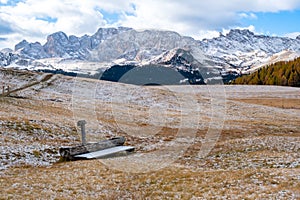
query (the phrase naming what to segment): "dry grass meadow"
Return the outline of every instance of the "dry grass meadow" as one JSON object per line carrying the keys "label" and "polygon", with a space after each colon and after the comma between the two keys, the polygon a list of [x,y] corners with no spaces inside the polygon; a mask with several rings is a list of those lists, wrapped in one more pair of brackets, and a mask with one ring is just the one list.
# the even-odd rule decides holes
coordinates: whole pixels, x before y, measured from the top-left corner
{"label": "dry grass meadow", "polygon": [[[41,82],[42,74],[9,70],[0,70],[0,80],[14,88],[23,88],[5,97],[0,97],[0,138],[1,144],[0,153],[0,199],[300,199],[300,88],[264,86],[191,86],[145,87],[54,75]],[[58,147],[79,144],[80,139],[76,125],[78,119],[87,119],[87,130],[90,141],[122,135],[127,137],[126,144],[135,146],[136,150],[134,154],[99,160],[85,160],[69,162],[59,162]]]}

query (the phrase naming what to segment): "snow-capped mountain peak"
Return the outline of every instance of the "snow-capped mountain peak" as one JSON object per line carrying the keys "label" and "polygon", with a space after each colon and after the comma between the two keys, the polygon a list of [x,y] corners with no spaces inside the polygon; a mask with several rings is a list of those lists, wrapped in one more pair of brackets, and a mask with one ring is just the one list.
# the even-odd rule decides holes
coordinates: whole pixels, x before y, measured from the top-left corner
{"label": "snow-capped mountain peak", "polygon": [[[226,71],[233,71],[246,73],[254,69],[278,60],[290,60],[300,55],[300,35],[295,39],[283,37],[277,37],[257,35],[248,30],[243,30],[235,29],[224,35],[220,34],[220,37],[198,41],[190,37],[182,36],[175,32],[170,31],[148,30],[138,31],[131,28],[121,27],[117,28],[99,28],[96,33],[90,36],[84,35],[80,37],[72,35],[68,36],[66,33],[58,32],[48,35],[46,44],[34,43],[30,43],[25,40],[22,41],[15,46],[15,51],[0,51],[0,65],[6,67],[17,67],[31,69],[59,69],[83,73],[86,73],[109,67],[116,64],[121,65],[127,64],[141,66],[148,64],[159,64],[176,69],[189,68],[192,70],[198,69],[199,63],[206,62],[205,64],[220,70],[220,73]],[[84,69],[77,66],[87,66]]]}
{"label": "snow-capped mountain peak", "polygon": [[177,32],[166,31],[148,30],[143,31],[129,30],[108,39],[101,43],[98,47],[94,49],[93,53],[90,59],[94,61],[103,62],[110,62],[114,60],[124,59],[129,62],[134,62],[139,64],[147,62],[151,60],[155,57],[173,49],[181,47],[182,48],[187,45],[198,45],[197,41],[189,37],[180,36]]}
{"label": "snow-capped mountain peak", "polygon": [[208,40],[204,40],[200,42],[200,46],[202,47],[204,52],[218,65],[223,66],[224,68],[228,67],[239,68],[251,68],[266,62],[268,60],[275,54],[284,51],[289,51],[299,53],[300,51],[300,40],[282,37],[275,37],[260,35],[256,35],[248,30],[232,30],[225,36],[220,36],[220,37]]}

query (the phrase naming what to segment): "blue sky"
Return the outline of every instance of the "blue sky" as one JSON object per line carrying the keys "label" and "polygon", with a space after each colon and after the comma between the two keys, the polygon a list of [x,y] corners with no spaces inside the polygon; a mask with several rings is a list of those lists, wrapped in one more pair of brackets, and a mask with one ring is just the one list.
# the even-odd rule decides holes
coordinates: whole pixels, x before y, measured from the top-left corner
{"label": "blue sky", "polygon": [[197,39],[210,38],[218,36],[220,32],[226,33],[233,28],[249,29],[257,34],[264,34],[278,36],[284,36],[295,37],[300,34],[300,0],[230,0],[226,1],[222,0],[198,1],[192,0],[92,0],[0,0],[0,50],[6,47],[13,48],[15,44],[24,39],[30,42],[38,41],[43,44],[46,42],[47,35],[57,31],[63,31],[68,35],[75,35],[80,36],[86,34],[93,34],[101,27],[110,27],[125,26],[137,29],[159,29],[176,31],[183,35],[191,36]]}
{"label": "blue sky", "polygon": [[241,26],[245,26],[246,27],[251,25],[254,26],[257,32],[266,33],[264,34],[283,36],[290,33],[295,33],[300,32],[300,10],[295,10],[291,11],[283,11],[272,13],[273,12],[269,12],[263,13],[265,12],[254,13],[256,17],[255,19],[242,19],[240,23],[241,23]]}

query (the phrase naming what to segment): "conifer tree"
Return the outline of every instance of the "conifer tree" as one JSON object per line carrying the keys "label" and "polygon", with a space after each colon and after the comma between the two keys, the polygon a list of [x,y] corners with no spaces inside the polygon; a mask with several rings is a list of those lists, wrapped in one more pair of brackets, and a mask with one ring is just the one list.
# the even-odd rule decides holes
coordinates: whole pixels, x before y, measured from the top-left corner
{"label": "conifer tree", "polygon": [[264,67],[253,73],[249,75],[245,75],[241,77],[238,78],[231,83],[236,84],[253,84],[274,85],[291,86],[300,87],[300,57],[292,61],[288,61],[280,62]]}

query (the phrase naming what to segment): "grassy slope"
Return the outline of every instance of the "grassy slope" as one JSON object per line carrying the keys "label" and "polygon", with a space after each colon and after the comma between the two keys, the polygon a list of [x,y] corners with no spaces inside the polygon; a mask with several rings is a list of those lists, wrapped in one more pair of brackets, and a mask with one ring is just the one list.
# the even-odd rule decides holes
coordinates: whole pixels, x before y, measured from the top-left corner
{"label": "grassy slope", "polygon": [[[243,198],[254,199],[264,198],[269,199],[296,199],[300,197],[300,145],[299,90],[279,87],[268,87],[226,86],[227,103],[226,120],[220,137],[213,150],[204,158],[199,158],[198,153],[201,147],[201,139],[206,134],[208,127],[206,120],[210,119],[210,113],[200,115],[203,126],[194,131],[198,137],[189,147],[183,155],[177,158],[165,168],[144,173],[128,173],[114,169],[109,161],[93,160],[51,164],[50,166],[34,167],[31,163],[21,162],[0,172],[0,199],[34,199],[38,198],[53,199],[124,199],[128,198],[137,199],[190,199],[194,197],[205,198],[228,198],[239,199]],[[47,144],[55,151],[59,146],[79,143],[79,138],[72,118],[73,112],[71,105],[72,96],[68,91],[74,80],[70,78],[58,76],[49,84],[45,83],[43,87],[35,86],[19,92],[15,95],[23,98],[7,97],[0,99],[0,130],[1,142],[3,147],[19,146],[28,147],[34,144],[36,149],[38,145]],[[128,140],[127,144],[137,146],[137,153],[130,156],[118,159],[125,163],[133,160],[140,155],[148,155],[157,148],[156,144],[162,141],[166,142],[172,140],[176,134],[177,128],[176,120],[165,127],[158,127],[160,131],[157,135],[141,138],[134,135],[127,135],[116,122],[111,109],[117,109],[120,116],[119,124],[132,124],[126,114],[128,106],[135,112],[139,118],[146,118],[150,111],[144,107],[130,103],[126,105],[112,101],[113,107],[107,102],[100,101],[96,103],[97,120],[104,127],[102,134],[126,135]],[[129,91],[131,86],[119,85],[114,83],[100,82],[81,79],[80,85],[97,83],[112,90],[117,87]],[[209,107],[210,99],[200,92],[207,86],[195,86],[196,94],[195,98],[204,105],[200,108],[206,110],[205,105]],[[155,87],[149,89],[148,93],[153,93],[158,100],[169,99],[170,93]],[[157,129],[153,123],[147,124],[148,120],[138,123],[142,131],[146,125]],[[182,117],[171,110],[167,115],[176,119]],[[37,162],[48,157],[35,155]],[[152,149],[143,148],[153,145]],[[28,155],[35,153],[29,150]],[[23,160],[22,152],[18,152]]]}

